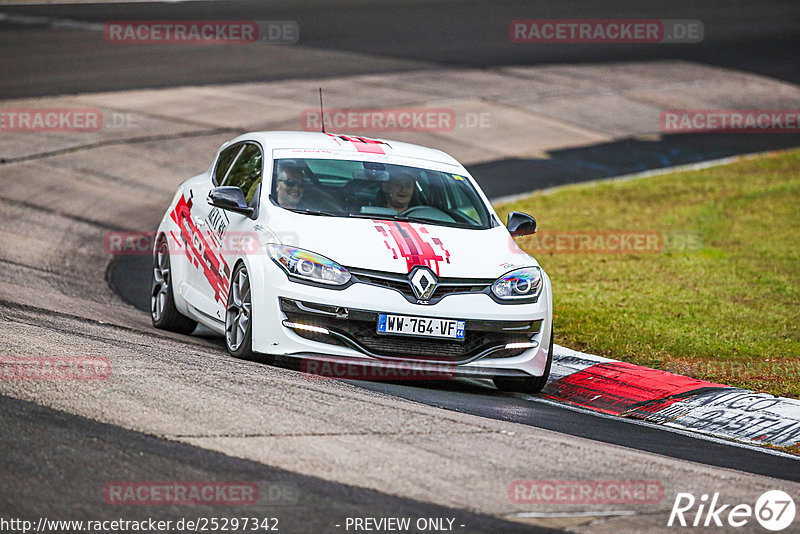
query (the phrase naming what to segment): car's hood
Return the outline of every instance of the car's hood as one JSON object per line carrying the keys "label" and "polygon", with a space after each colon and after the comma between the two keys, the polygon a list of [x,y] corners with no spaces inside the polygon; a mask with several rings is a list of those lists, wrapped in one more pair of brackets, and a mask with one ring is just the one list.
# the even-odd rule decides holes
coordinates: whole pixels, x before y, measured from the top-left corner
{"label": "car's hood", "polygon": [[294,230],[276,231],[282,243],[321,254],[346,267],[407,274],[413,265],[425,265],[442,277],[483,278],[495,278],[515,268],[536,265],[535,260],[519,249],[503,226],[482,230],[474,230],[416,223],[375,219],[345,218],[305,215],[286,212],[278,216],[281,228]]}

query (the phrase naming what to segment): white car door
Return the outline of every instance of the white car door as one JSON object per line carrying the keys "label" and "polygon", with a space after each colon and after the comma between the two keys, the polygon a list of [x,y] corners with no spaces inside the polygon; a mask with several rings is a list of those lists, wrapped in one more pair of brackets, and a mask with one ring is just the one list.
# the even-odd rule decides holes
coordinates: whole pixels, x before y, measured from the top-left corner
{"label": "white car door", "polygon": [[241,189],[249,206],[256,210],[263,171],[263,153],[259,145],[252,143],[241,143],[225,149],[236,153],[234,162],[225,171],[223,157],[230,157],[224,150],[220,156],[219,172],[215,171],[215,181],[209,180],[207,186],[195,191],[195,201],[192,207],[192,219],[198,230],[195,244],[201,259],[190,274],[191,298],[187,298],[194,307],[204,315],[216,321],[224,321],[229,282],[236,259],[244,253],[242,241],[250,235],[254,220],[248,215],[210,205],[207,200],[209,192],[216,186],[232,186]]}

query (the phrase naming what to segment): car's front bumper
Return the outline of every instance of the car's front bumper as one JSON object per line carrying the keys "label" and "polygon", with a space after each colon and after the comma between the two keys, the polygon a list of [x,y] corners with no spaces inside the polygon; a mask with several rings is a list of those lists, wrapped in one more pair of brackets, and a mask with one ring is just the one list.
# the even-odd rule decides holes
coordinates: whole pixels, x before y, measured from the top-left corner
{"label": "car's front bumper", "polygon": [[[475,293],[449,295],[433,305],[413,304],[397,291],[361,283],[339,290],[325,288],[291,282],[283,273],[278,272],[270,276],[264,292],[264,299],[269,309],[268,313],[254,315],[253,350],[263,353],[334,361],[367,362],[380,367],[413,363],[419,367],[446,365],[457,376],[542,376],[547,361],[552,324],[552,300],[549,281],[545,276],[543,289],[537,302],[521,304],[499,304],[485,294]],[[418,337],[377,334],[377,318],[380,313],[462,320],[466,321],[465,341],[444,341]]]}

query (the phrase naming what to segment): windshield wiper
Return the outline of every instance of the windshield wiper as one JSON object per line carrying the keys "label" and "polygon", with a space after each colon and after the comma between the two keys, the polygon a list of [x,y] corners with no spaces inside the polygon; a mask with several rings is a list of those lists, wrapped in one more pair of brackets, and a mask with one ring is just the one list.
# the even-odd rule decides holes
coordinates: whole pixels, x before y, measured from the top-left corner
{"label": "windshield wiper", "polygon": [[441,223],[446,221],[435,220],[435,219],[423,218],[399,214],[393,219],[405,222],[430,223]]}
{"label": "windshield wiper", "polygon": [[398,215],[382,214],[372,213],[349,213],[348,216],[354,218],[363,218],[385,220],[397,220],[405,222],[429,222],[429,220],[424,220],[406,216]]}
{"label": "windshield wiper", "polygon": [[384,215],[364,213],[354,213],[350,212],[352,213],[348,213],[348,217],[355,218],[381,219],[394,219],[394,216],[388,215]]}
{"label": "windshield wiper", "polygon": [[437,219],[417,217],[397,214],[395,215],[379,214],[355,213],[351,213],[347,216],[355,218],[362,218],[390,220],[406,222],[413,222],[417,223],[438,225],[459,228],[473,229],[478,227],[465,223],[454,221],[442,221]]}
{"label": "windshield wiper", "polygon": [[408,216],[398,216],[397,220],[400,220],[406,222],[412,222],[445,226],[457,228],[475,229],[475,226],[463,222],[453,221],[442,221],[442,220]]}
{"label": "windshield wiper", "polygon": [[335,217],[342,215],[322,210],[312,209],[287,208],[284,208],[292,212],[306,214],[322,216],[328,216]]}

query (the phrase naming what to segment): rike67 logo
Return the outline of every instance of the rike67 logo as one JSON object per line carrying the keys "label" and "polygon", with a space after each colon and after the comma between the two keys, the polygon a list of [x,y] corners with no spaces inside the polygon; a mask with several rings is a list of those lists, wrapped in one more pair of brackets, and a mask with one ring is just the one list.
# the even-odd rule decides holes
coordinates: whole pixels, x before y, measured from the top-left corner
{"label": "rike67 logo", "polygon": [[765,529],[772,531],[781,531],[791,526],[795,518],[796,508],[794,500],[786,492],[779,490],[771,490],[762,494],[756,501],[755,506],[744,504],[733,505],[720,503],[719,493],[714,493],[709,501],[709,494],[702,494],[699,500],[689,493],[678,493],[671,511],[667,526],[696,527],[722,526],[739,527],[747,525],[753,518]]}

